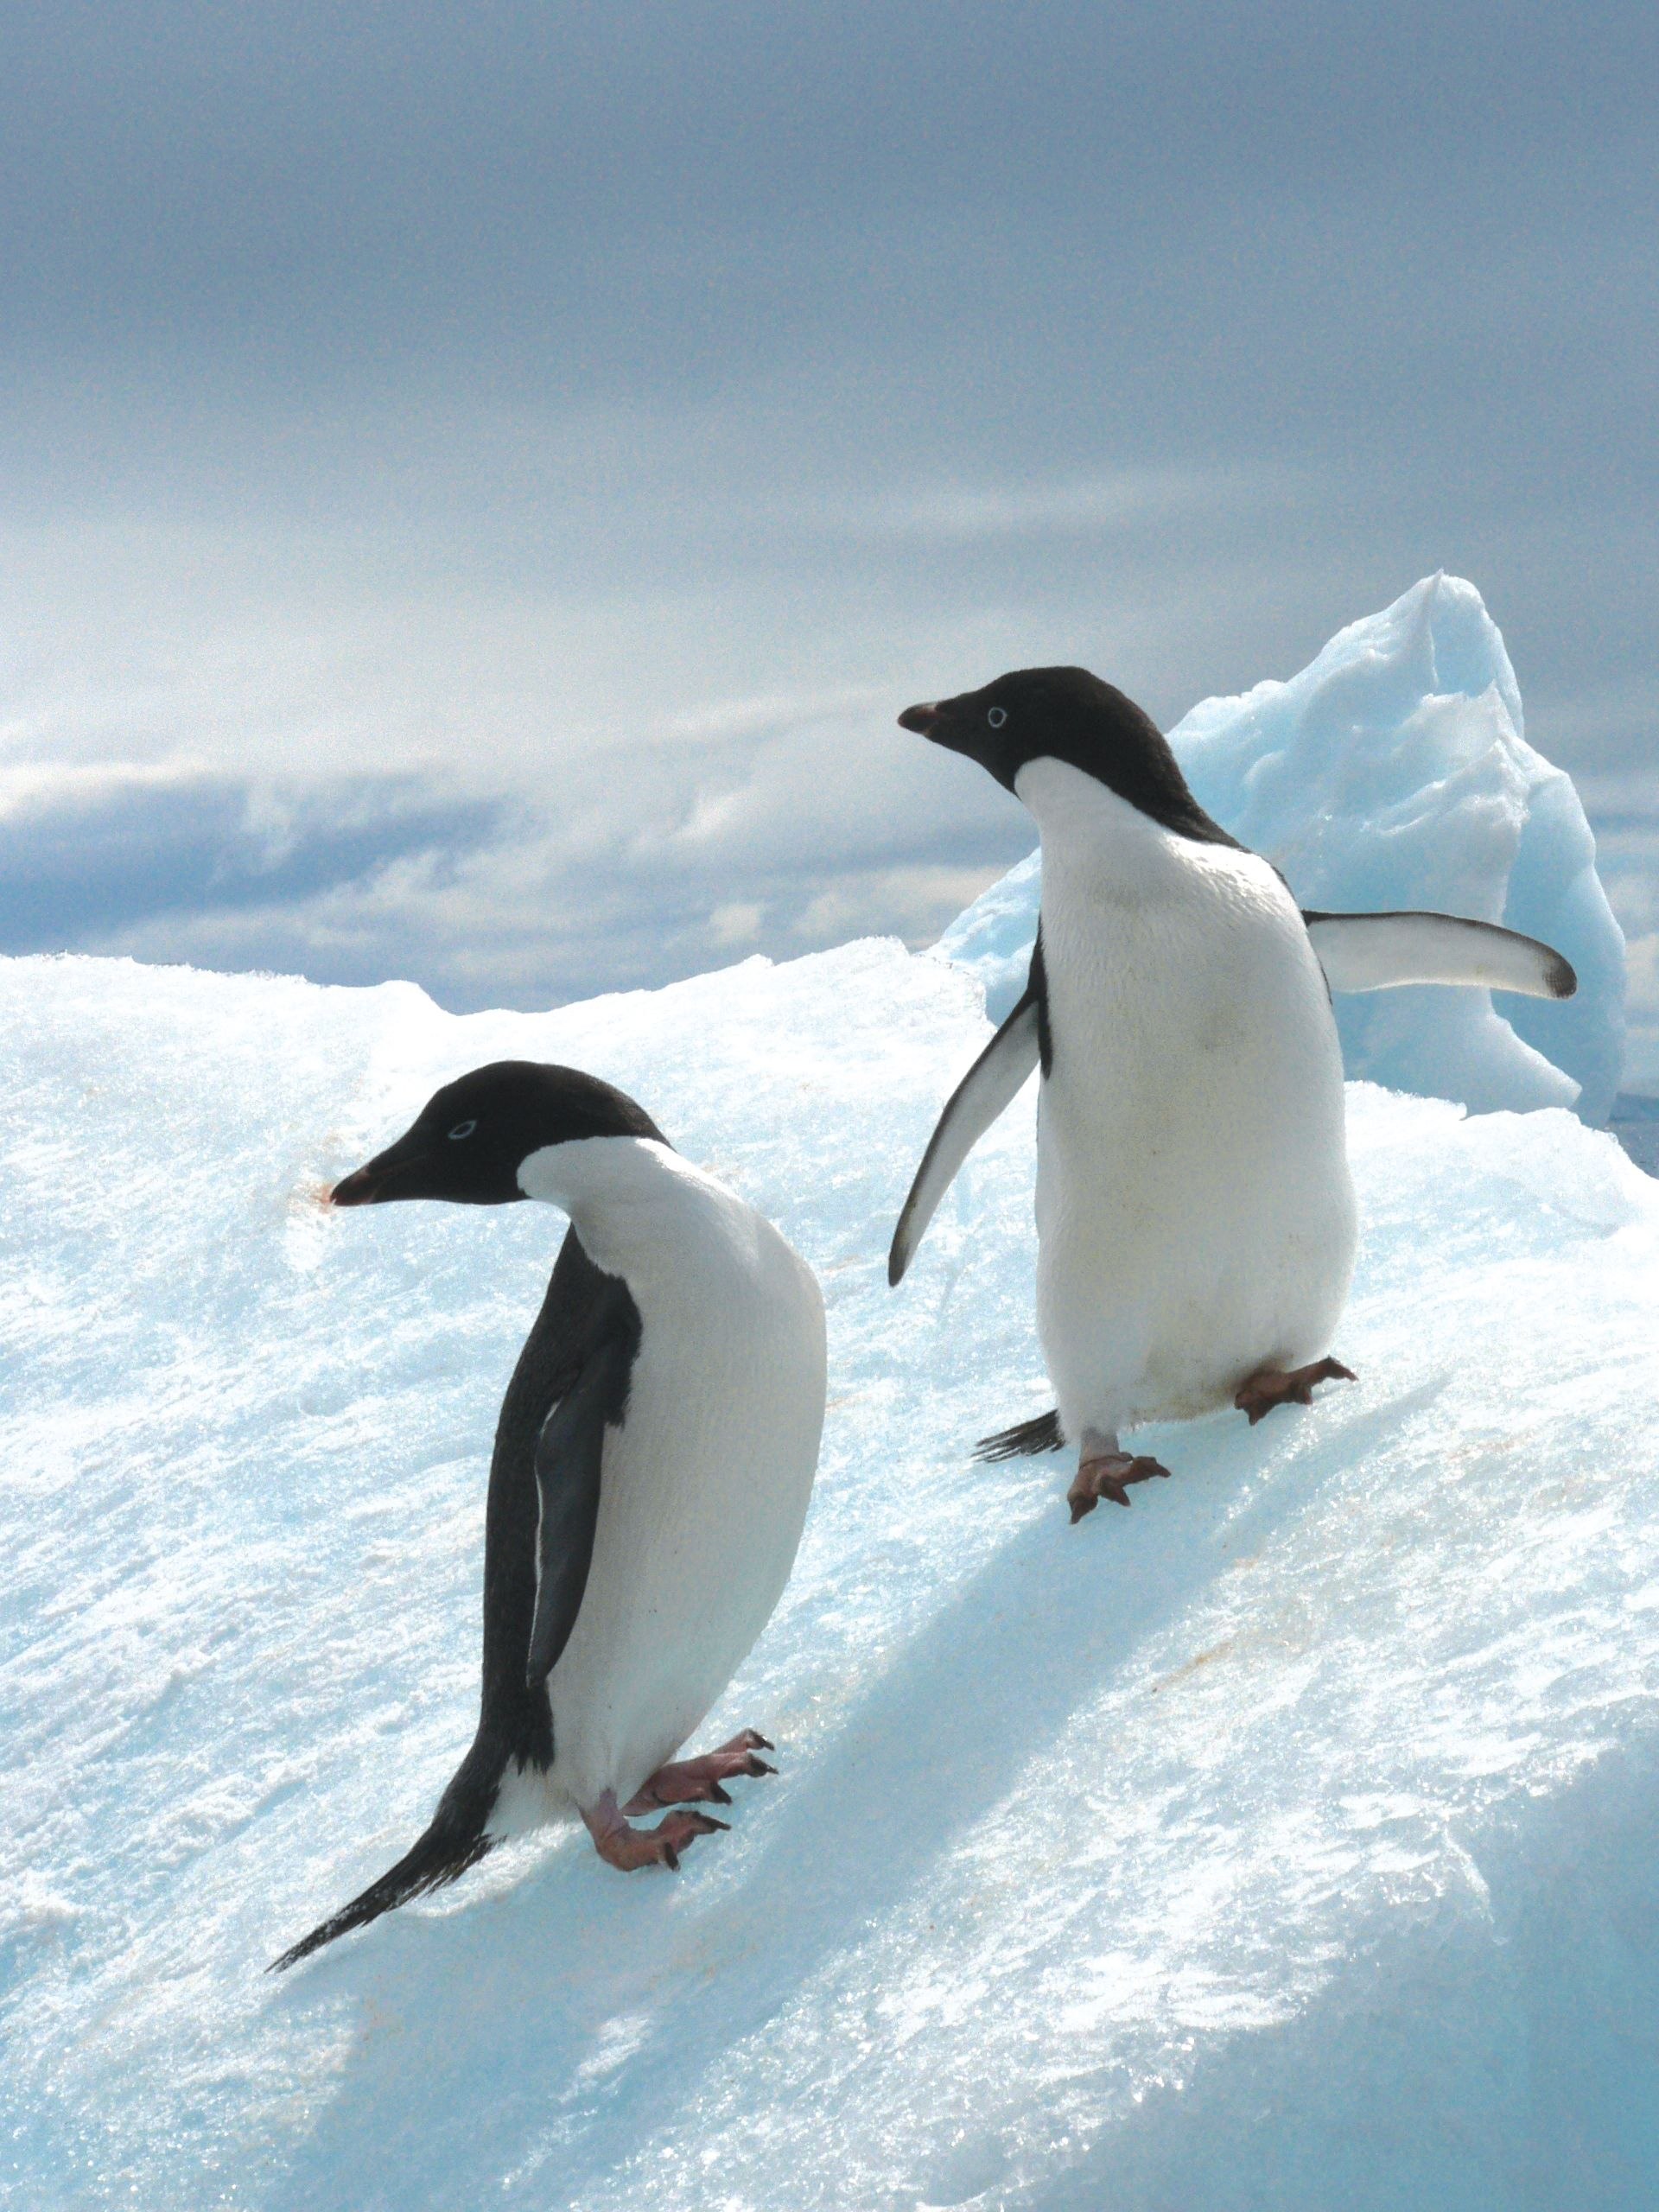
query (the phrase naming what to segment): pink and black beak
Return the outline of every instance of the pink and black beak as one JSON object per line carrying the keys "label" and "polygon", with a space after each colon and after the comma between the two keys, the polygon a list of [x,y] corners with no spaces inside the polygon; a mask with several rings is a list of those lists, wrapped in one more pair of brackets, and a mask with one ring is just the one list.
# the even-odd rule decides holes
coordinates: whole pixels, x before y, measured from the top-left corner
{"label": "pink and black beak", "polygon": [[340,1207],[365,1206],[401,1198],[443,1195],[442,1190],[431,1187],[437,1166],[429,1133],[414,1128],[392,1145],[337,1184],[329,1195],[329,1204]]}
{"label": "pink and black beak", "polygon": [[[526,1073],[518,1064],[503,1062],[474,1072],[437,1092],[412,1125],[390,1146],[336,1185],[329,1196],[334,1207],[372,1206],[394,1201],[423,1200],[468,1205],[499,1205],[522,1200],[526,1195],[518,1182],[517,1168],[550,1120],[544,1110],[539,1123],[525,1114]],[[562,1071],[529,1068],[529,1105],[545,1107],[546,1077]]]}
{"label": "pink and black beak", "polygon": [[334,1187],[329,1195],[328,1203],[335,1206],[358,1206],[378,1203],[383,1193],[372,1165],[365,1165],[344,1179]]}

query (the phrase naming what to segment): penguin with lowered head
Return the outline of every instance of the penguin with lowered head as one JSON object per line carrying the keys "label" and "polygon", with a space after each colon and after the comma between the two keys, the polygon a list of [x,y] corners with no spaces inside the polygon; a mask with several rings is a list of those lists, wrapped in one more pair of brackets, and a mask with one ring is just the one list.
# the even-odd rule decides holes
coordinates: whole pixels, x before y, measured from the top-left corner
{"label": "penguin with lowered head", "polygon": [[973,692],[906,709],[899,725],[979,763],[1034,815],[1042,837],[1042,912],[1027,990],[944,1109],[898,1222],[889,1256],[889,1281],[899,1282],[945,1190],[975,1143],[1038,1069],[1038,1328],[1058,1407],[982,1441],[987,1459],[1075,1446],[1079,1462],[1068,1494],[1074,1523],[1105,1497],[1128,1506],[1129,1485],[1169,1472],[1157,1459],[1124,1449],[1126,1430],[1236,1407],[1253,1423],[1284,1402],[1311,1403],[1317,1383],[1355,1378],[1331,1350],[1355,1262],[1357,1217],[1345,1152],[1342,1060],[1330,993],[1416,983],[1478,984],[1560,999],[1577,988],[1571,965],[1548,945],[1489,924],[1427,912],[1341,914],[1300,911],[1281,876],[1204,812],[1154,721],[1124,695],[1080,667],[1015,671]]}
{"label": "penguin with lowered head", "polygon": [[816,1470],[826,1397],[823,1300],[812,1272],[769,1222],[675,1150],[639,1104],[607,1084],[569,1067],[503,1061],[439,1089],[404,1135],[334,1188],[332,1205],[349,1208],[424,1198],[486,1206],[534,1199],[559,1207],[570,1222],[543,1303],[510,1381],[498,1424],[486,1510],[481,1699],[477,1733],[423,1836],[394,1866],[274,1962],[282,1969],[416,1895],[452,1881],[505,1836],[575,1809],[612,1867],[675,1866],[690,1842],[725,1825],[694,1806],[729,1803],[725,1782],[774,1771],[759,1755],[772,1746],[753,1729],[703,1756],[676,1759],[766,1624],[791,1571]]}

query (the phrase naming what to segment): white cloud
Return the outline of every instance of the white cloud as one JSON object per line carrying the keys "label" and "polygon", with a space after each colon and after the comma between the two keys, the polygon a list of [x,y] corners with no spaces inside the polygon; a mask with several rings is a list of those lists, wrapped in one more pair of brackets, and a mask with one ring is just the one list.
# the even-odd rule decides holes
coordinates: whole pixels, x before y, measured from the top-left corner
{"label": "white cloud", "polygon": [[817,518],[819,527],[859,534],[963,540],[1116,532],[1149,522],[1249,504],[1258,510],[1312,487],[1287,470],[1240,467],[1227,468],[1138,467],[1046,481],[961,483],[898,491],[860,502],[830,503]]}
{"label": "white cloud", "polygon": [[759,902],[725,902],[714,909],[709,917],[708,931],[712,942],[719,945],[731,947],[753,944],[759,936],[766,911]]}

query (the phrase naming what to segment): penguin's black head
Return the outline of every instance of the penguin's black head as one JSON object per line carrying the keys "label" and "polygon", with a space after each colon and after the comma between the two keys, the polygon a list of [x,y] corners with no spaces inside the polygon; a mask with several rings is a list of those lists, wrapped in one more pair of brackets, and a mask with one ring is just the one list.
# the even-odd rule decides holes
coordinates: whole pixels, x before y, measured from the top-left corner
{"label": "penguin's black head", "polygon": [[529,1155],[551,1146],[588,1138],[619,1135],[665,1140],[645,1110],[623,1092],[597,1078],[569,1067],[505,1060],[474,1071],[436,1091],[404,1136],[334,1187],[330,1202],[349,1207],[418,1198],[475,1205],[510,1204],[526,1196],[518,1181],[518,1168]]}
{"label": "penguin's black head", "polygon": [[1124,695],[1081,667],[1063,666],[1014,671],[976,691],[908,709],[898,717],[900,726],[976,760],[1012,792],[1020,769],[1044,757],[1067,763],[1105,785],[1166,828],[1204,842],[1236,842],[1204,812],[1190,791],[1166,739],[1144,711]]}

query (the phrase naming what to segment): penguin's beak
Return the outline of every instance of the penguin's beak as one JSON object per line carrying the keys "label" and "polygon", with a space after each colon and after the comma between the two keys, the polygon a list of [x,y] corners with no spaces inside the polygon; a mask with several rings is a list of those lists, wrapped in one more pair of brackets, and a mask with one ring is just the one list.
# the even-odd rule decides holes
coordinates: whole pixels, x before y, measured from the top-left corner
{"label": "penguin's beak", "polygon": [[337,1184],[329,1194],[328,1203],[335,1206],[359,1206],[376,1203],[383,1196],[380,1181],[372,1163],[357,1170]]}
{"label": "penguin's beak", "polygon": [[345,1207],[373,1205],[403,1198],[428,1195],[420,1186],[429,1177],[432,1165],[429,1147],[417,1132],[413,1130],[336,1185],[330,1194],[330,1205]]}
{"label": "penguin's beak", "polygon": [[931,735],[939,714],[938,703],[928,702],[908,707],[897,718],[899,726],[925,737]]}

